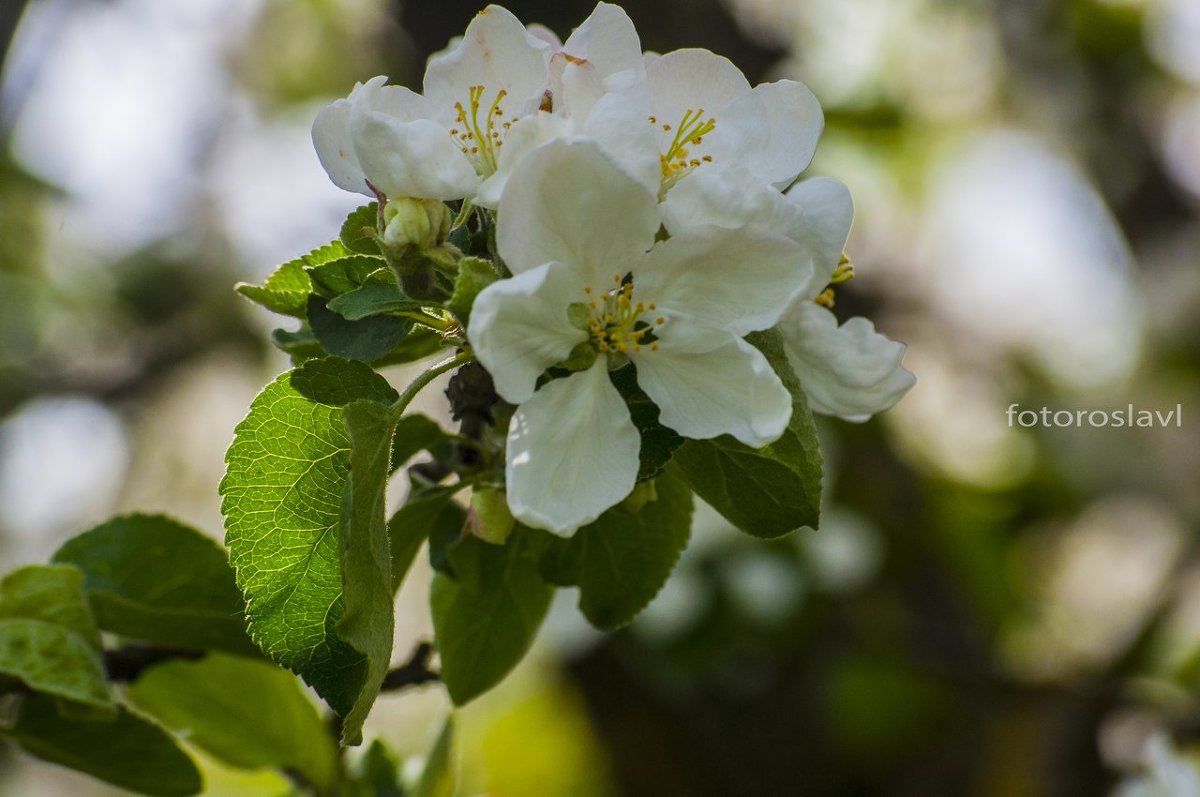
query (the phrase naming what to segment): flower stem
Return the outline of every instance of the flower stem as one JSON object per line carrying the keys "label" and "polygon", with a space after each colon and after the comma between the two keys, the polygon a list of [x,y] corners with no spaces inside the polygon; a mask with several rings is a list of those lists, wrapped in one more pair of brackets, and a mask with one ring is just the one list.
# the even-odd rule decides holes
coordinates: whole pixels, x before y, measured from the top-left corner
{"label": "flower stem", "polygon": [[420,375],[404,389],[397,401],[392,404],[391,409],[398,416],[402,415],[417,394],[438,376],[459,366],[473,361],[474,355],[468,351],[463,351],[431,367]]}
{"label": "flower stem", "polygon": [[393,316],[407,318],[440,332],[445,332],[450,328],[451,324],[426,313],[418,311],[410,311],[399,310],[391,312]]}

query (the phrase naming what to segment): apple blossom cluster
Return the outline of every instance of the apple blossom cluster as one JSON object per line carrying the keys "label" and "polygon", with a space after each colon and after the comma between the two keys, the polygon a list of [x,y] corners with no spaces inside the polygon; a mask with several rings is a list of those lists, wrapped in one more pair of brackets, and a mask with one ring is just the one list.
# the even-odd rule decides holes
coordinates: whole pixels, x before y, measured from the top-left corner
{"label": "apple blossom cluster", "polygon": [[810,410],[858,422],[892,406],[915,382],[901,364],[905,346],[881,335],[862,317],[839,324],[830,309],[833,286],[853,275],[843,253],[854,209],[847,188],[836,180],[820,177],[798,180],[813,156],[824,123],[820,105],[804,84],[786,79],[753,87],[730,61],[701,48],[644,54],[634,25],[619,6],[602,3],[564,42],[495,5],[482,10],[450,48],[430,58],[421,94],[374,77],[320,112],[312,129],[319,159],[336,186],[380,200],[381,241],[404,285],[419,284],[420,263],[432,264],[424,284],[436,295],[438,279],[452,279],[462,254],[449,240],[450,231],[474,213],[492,230],[490,248],[499,277],[477,294],[458,344],[488,371],[500,398],[512,406],[504,449],[503,486],[512,515],[525,525],[568,536],[632,494],[638,479],[642,434],[613,375],[626,368],[658,411],[658,423],[686,439],[707,440],[726,435],[756,450],[777,441],[792,419],[793,394],[748,334],[777,328]]}

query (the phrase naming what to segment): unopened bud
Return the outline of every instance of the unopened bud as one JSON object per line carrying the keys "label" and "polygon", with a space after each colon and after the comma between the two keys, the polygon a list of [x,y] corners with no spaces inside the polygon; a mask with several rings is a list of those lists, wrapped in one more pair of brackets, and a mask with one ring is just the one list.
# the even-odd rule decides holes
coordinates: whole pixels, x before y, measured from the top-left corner
{"label": "unopened bud", "polygon": [[435,200],[408,198],[388,200],[383,213],[384,221],[383,242],[394,251],[411,248],[417,251],[422,251],[440,246],[448,235],[452,220],[449,208],[441,201]]}

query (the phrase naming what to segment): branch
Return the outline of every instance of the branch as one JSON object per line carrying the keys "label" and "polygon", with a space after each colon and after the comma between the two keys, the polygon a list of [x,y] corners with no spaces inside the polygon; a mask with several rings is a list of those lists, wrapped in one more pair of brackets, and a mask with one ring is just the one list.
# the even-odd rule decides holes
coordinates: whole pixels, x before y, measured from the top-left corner
{"label": "branch", "polygon": [[383,681],[381,691],[396,691],[409,687],[440,680],[439,674],[429,668],[428,663],[433,651],[432,645],[427,642],[421,642],[415,649],[406,663],[388,672]]}

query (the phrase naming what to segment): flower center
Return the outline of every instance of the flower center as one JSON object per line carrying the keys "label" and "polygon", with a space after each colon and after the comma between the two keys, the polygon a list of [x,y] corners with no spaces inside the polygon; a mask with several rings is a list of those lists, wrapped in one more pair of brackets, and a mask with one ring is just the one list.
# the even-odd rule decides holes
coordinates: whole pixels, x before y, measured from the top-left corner
{"label": "flower center", "polygon": [[456,117],[456,126],[449,131],[452,138],[462,151],[472,162],[479,175],[485,177],[496,172],[500,149],[503,145],[505,135],[516,119],[505,119],[501,104],[507,95],[506,90],[500,90],[489,107],[484,112],[483,98],[486,90],[483,85],[470,87],[468,105],[464,107],[461,102],[455,103]]}
{"label": "flower center", "polygon": [[[673,138],[667,143],[664,135],[664,150],[660,156],[664,191],[702,164],[712,162],[712,156],[708,155],[697,156],[695,149],[703,143],[703,138],[716,128],[716,120],[711,117],[706,118],[704,109],[693,110],[688,108],[678,126],[663,122],[661,126],[664,133],[673,133]],[[659,126],[659,120],[651,115],[648,120],[652,125]]]}
{"label": "flower center", "polygon": [[654,303],[634,302],[634,287],[632,279],[615,274],[613,278],[616,287],[604,293],[598,293],[590,286],[584,286],[588,315],[586,325],[596,350],[601,353],[616,353],[641,352],[647,345],[652,352],[659,349],[656,333],[668,320],[662,316],[653,317],[648,320],[642,316],[657,310]]}

